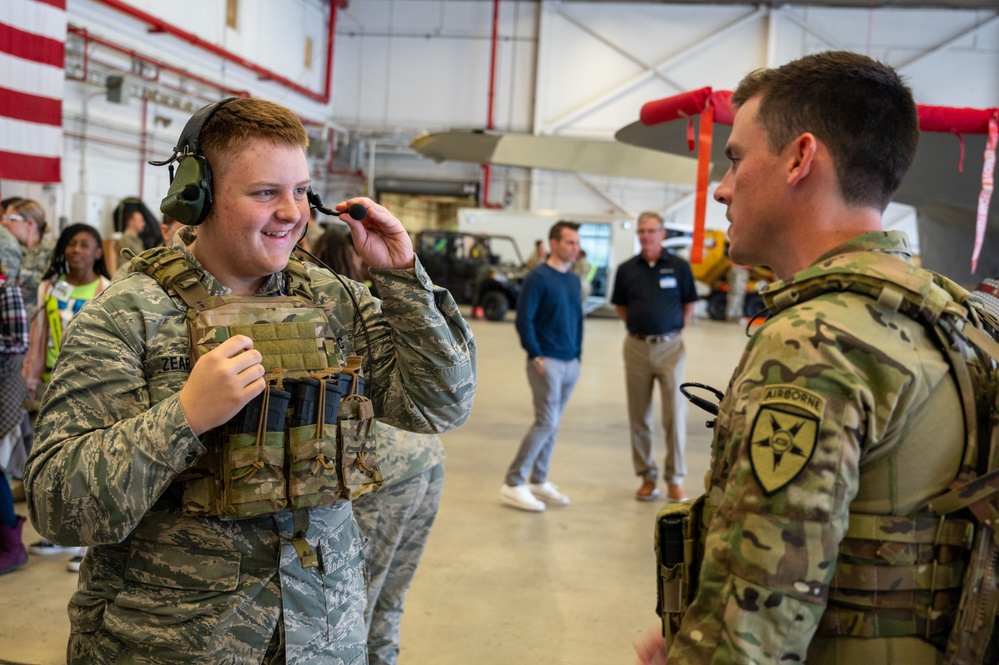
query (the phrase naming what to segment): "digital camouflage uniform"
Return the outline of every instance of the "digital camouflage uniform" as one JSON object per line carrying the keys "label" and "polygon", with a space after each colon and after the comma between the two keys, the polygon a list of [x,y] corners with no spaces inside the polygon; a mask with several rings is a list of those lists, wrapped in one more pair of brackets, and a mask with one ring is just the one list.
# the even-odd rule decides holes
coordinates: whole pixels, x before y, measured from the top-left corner
{"label": "digital camouflage uniform", "polygon": [[8,280],[17,280],[22,268],[22,254],[19,242],[5,227],[0,226],[0,269]]}
{"label": "digital camouflage uniform", "polygon": [[[720,407],[713,444],[708,503],[715,510],[706,540],[698,593],[683,620],[667,659],[671,665],[693,663],[867,663],[917,665],[938,662],[943,653],[919,637],[871,638],[814,636],[827,602],[850,512],[903,516],[944,489],[957,475],[964,446],[962,407],[945,358],[934,345],[923,325],[902,313],[891,312],[866,295],[833,291],[794,304],[795,283],[808,271],[774,283],[763,294],[773,315],[749,341]],[[890,254],[912,261],[907,238],[898,232],[865,233],[821,256],[814,266],[846,252],[864,252],[850,270],[877,275],[879,255]]]}
{"label": "digital camouflage uniform", "polygon": [[56,242],[55,238],[50,235],[44,235],[35,249],[21,246],[22,262],[20,277],[19,281],[25,302],[25,306],[29,322],[33,317],[37,307],[38,288],[42,277],[50,265]]}
{"label": "digital camouflage uniform", "polygon": [[[68,653],[69,663],[280,663],[365,663],[363,542],[347,500],[308,510],[307,541],[318,554],[319,568],[304,568],[290,541],[297,527],[291,510],[237,521],[187,517],[181,513],[178,474],[192,466],[206,450],[186,422],[177,394],[189,375],[189,339],[182,299],[169,296],[151,277],[138,272],[116,282],[83,308],[69,327],[38,420],[38,436],[24,475],[31,519],[40,534],[63,545],[91,545],[81,568],[79,589],[70,600],[71,635]],[[418,262],[415,269],[371,271],[383,300],[375,300],[363,285],[349,282],[368,330],[366,335],[343,287],[330,273],[307,264],[316,303],[327,312],[341,354],[355,353],[372,359],[375,413],[389,423],[427,432],[447,430],[462,423],[469,413],[475,386],[475,343],[451,296],[433,286]],[[284,288],[285,276],[276,272],[261,288],[259,295],[276,295]],[[201,281],[214,295],[226,291],[206,272]],[[192,229],[174,239],[175,248],[192,242]],[[283,638],[285,649],[264,657],[269,645]]]}
{"label": "digital camouflage uniform", "polygon": [[436,435],[417,434],[377,423],[374,432],[384,484],[380,490],[362,496],[354,501],[354,513],[363,534],[368,539],[363,548],[368,577],[368,604],[365,614],[368,636],[369,660],[372,665],[394,665],[398,659],[401,621],[406,594],[416,572],[438,509],[444,482],[444,445]]}

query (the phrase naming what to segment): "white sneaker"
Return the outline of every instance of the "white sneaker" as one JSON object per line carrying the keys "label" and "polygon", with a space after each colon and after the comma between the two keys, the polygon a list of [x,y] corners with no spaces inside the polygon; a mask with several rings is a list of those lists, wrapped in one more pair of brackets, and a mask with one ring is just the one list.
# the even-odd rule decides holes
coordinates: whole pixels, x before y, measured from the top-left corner
{"label": "white sneaker", "polygon": [[570,502],[569,497],[559,492],[558,487],[549,481],[543,483],[530,485],[530,490],[534,497],[549,505],[556,506],[567,506]]}
{"label": "white sneaker", "polygon": [[87,551],[86,547],[80,548],[80,552],[67,561],[67,570],[71,572],[79,572],[82,563]]}
{"label": "white sneaker", "polygon": [[28,550],[33,554],[43,556],[74,552],[78,551],[80,547],[70,547],[58,545],[46,539],[42,539],[28,546]]}
{"label": "white sneaker", "polygon": [[510,486],[504,483],[501,487],[500,491],[501,501],[505,504],[521,510],[535,512],[540,512],[544,511],[546,507],[544,503],[536,498],[525,484],[514,486]]}

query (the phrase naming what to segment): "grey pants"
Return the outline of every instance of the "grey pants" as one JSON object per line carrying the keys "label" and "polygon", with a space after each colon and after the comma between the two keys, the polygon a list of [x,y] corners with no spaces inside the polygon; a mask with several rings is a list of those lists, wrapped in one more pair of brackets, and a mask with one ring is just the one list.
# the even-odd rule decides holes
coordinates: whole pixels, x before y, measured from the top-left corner
{"label": "grey pants", "polygon": [[636,475],[652,481],[658,480],[659,474],[653,451],[652,393],[655,381],[659,382],[661,397],[661,414],[665,437],[666,450],[664,477],[669,483],[681,483],[686,473],[684,458],[686,423],[686,404],[678,388],[683,378],[685,355],[682,334],[671,339],[656,343],[640,340],[629,335],[625,339],[623,351],[633,463]]}
{"label": "grey pants", "polygon": [[395,484],[385,486],[376,492],[364,495],[354,502],[354,516],[367,540],[363,549],[368,579],[367,593],[368,599],[365,615],[368,633],[367,641],[370,665],[396,665],[400,646],[400,626],[405,598],[421,558],[439,506],[444,482],[444,463],[442,462],[415,477]]}
{"label": "grey pants", "polygon": [[509,468],[506,477],[506,484],[512,486],[523,484],[528,477],[531,483],[539,484],[546,481],[561,416],[580,374],[580,359],[565,361],[545,357],[544,370],[540,376],[533,364],[527,362],[527,375],[533,396],[535,419],[522,442],[515,458]]}

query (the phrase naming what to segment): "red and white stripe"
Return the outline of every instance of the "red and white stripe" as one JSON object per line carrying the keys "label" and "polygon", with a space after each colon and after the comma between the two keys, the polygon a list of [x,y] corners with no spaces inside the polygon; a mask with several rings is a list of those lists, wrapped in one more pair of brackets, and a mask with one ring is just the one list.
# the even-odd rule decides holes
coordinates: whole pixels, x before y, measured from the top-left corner
{"label": "red and white stripe", "polygon": [[66,0],[1,0],[4,6],[0,16],[0,179],[48,183],[61,182],[60,162],[62,153],[62,103],[64,87],[64,53],[67,28]]}

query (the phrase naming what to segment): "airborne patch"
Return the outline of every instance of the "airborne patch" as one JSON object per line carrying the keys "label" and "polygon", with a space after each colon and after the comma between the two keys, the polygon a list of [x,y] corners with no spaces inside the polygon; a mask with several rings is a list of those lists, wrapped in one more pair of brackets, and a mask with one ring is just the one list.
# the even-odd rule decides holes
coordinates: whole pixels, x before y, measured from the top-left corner
{"label": "airborne patch", "polygon": [[755,477],[767,495],[772,495],[792,482],[807,466],[812,457],[818,441],[818,433],[825,402],[825,398],[818,394],[795,385],[774,385],[766,387],[750,435],[750,460]]}

